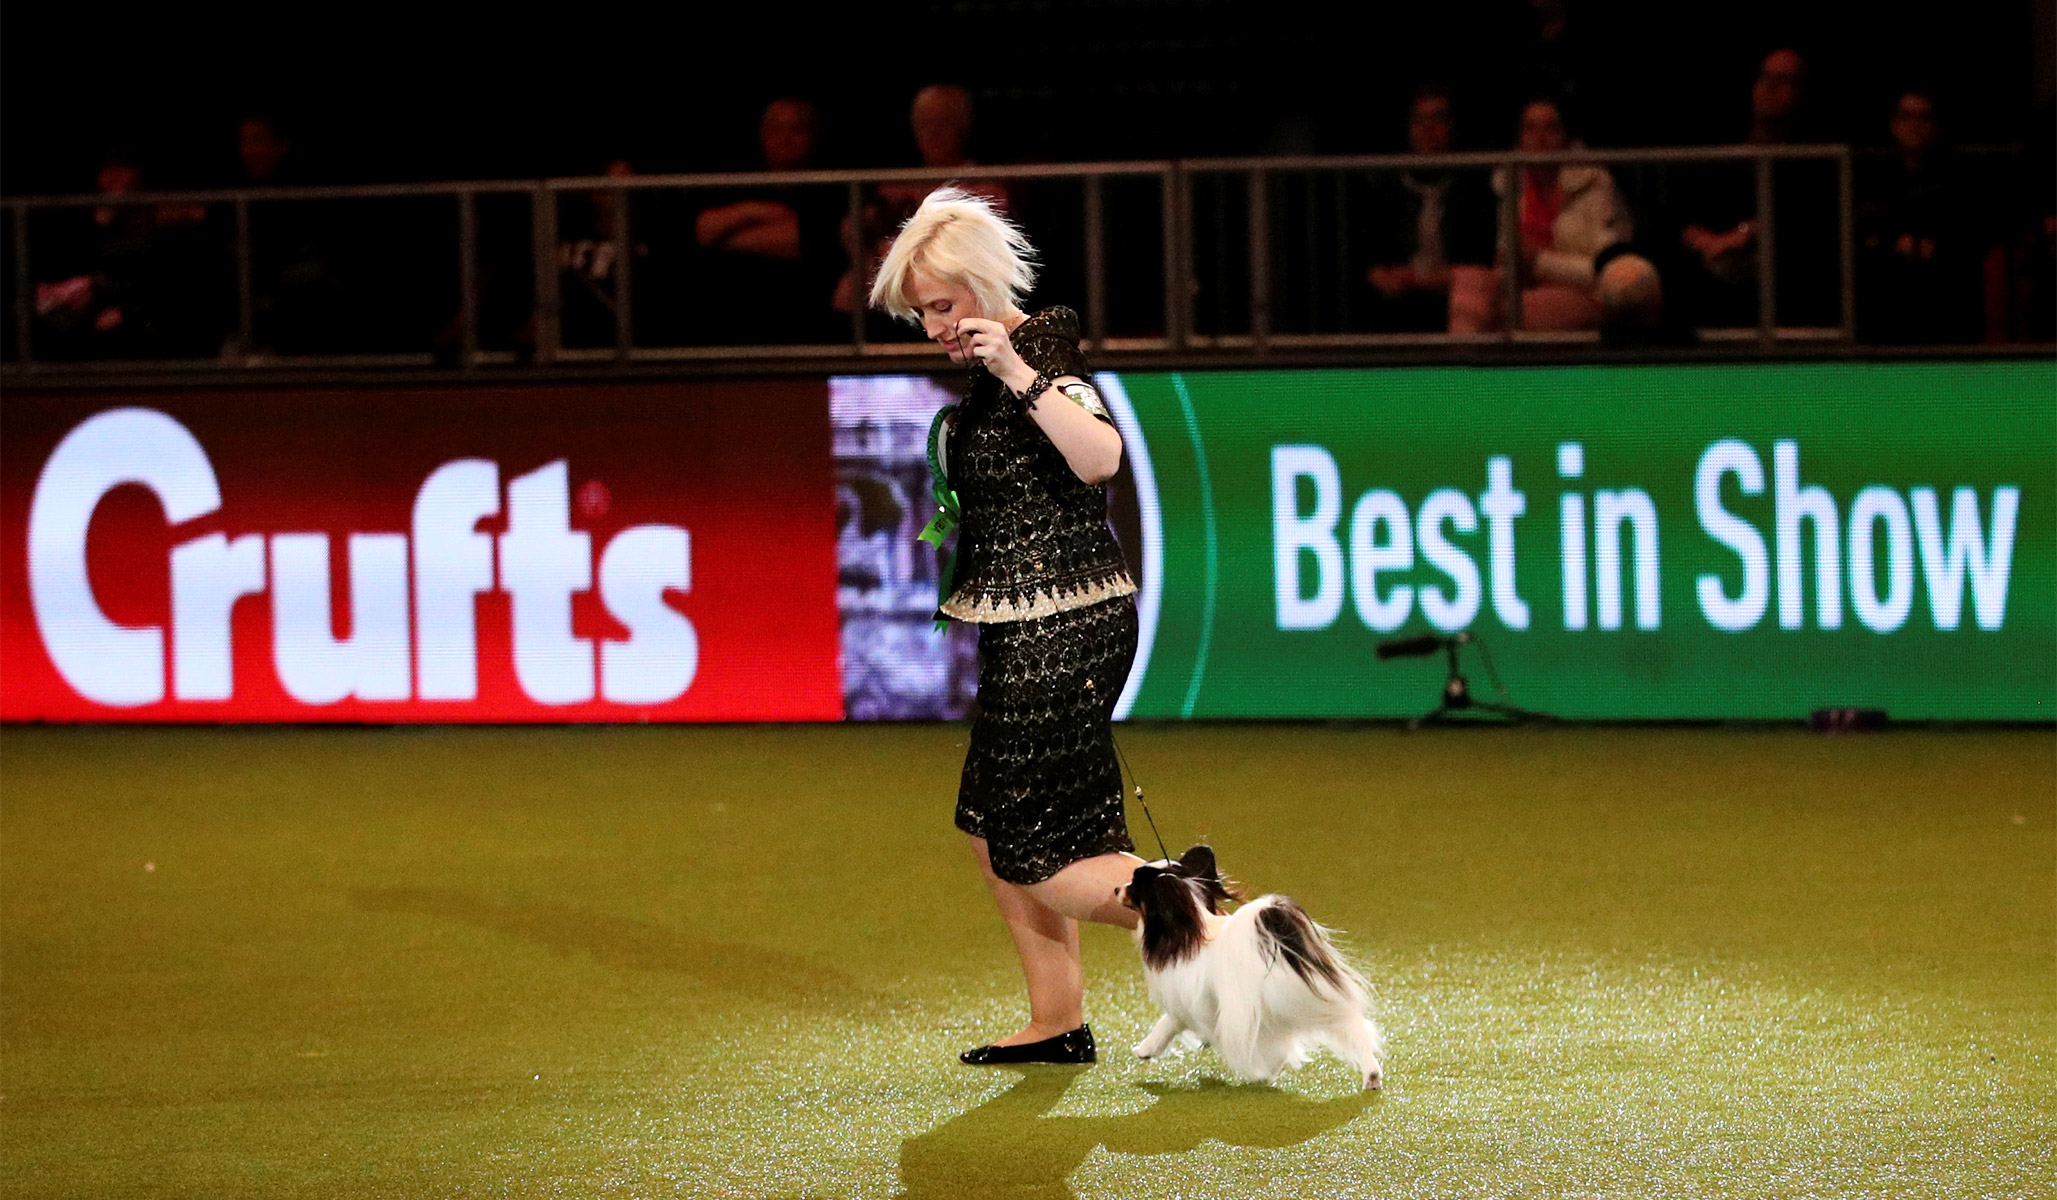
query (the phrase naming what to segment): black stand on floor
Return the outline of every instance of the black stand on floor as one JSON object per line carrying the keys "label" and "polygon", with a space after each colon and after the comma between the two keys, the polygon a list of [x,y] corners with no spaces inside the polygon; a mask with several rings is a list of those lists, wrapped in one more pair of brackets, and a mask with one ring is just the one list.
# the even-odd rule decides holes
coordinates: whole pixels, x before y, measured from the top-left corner
{"label": "black stand on floor", "polygon": [[1422,656],[1441,650],[1446,655],[1447,672],[1440,702],[1434,710],[1409,722],[1411,730],[1432,723],[1467,724],[1487,723],[1470,717],[1458,718],[1452,715],[1461,712],[1489,714],[1510,723],[1557,720],[1553,715],[1507,703],[1480,700],[1474,697],[1460,666],[1459,647],[1468,644],[1475,644],[1495,689],[1503,698],[1510,695],[1496,672],[1484,643],[1467,631],[1449,637],[1428,636],[1381,643],[1376,652],[1380,659]]}

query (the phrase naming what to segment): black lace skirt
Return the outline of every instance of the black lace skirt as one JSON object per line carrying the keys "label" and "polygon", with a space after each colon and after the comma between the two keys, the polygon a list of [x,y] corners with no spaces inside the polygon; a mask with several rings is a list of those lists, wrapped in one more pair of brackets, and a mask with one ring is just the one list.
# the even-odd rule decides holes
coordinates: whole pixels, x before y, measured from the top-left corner
{"label": "black lace skirt", "polygon": [[1119,598],[1042,618],[979,625],[980,668],[975,716],[960,785],[956,826],[986,840],[994,874],[1009,883],[1039,883],[1074,862],[1101,854],[1134,849],[1124,818],[1121,775],[1111,733],[1111,716],[1137,650],[1137,614],[1131,597]]}

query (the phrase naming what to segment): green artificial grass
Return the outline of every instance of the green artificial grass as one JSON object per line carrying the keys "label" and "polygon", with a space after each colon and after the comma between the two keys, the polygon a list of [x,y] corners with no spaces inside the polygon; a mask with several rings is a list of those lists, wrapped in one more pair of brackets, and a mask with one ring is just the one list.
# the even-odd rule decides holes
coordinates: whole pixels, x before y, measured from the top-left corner
{"label": "green artificial grass", "polygon": [[1087,932],[1088,1009],[1104,1053],[1094,1068],[970,1069],[953,1056],[1024,1021],[1017,966],[951,816],[962,728],[906,726],[351,730],[8,729],[0,733],[0,1191],[9,1196],[1627,1197],[2048,1196],[2057,1165],[2057,737],[2050,731],[1906,731],[1839,739],[1756,729],[1425,730],[1291,726],[1141,727],[1121,735],[1172,848],[1210,839],[1231,875],[1293,896],[1346,937],[1375,987],[1390,1045],[1385,1092],[1368,1097],[1326,1056],[1275,1088],[1230,1083],[1211,1050],[1146,1065],[1126,1053],[1155,1017],[1123,934]]}

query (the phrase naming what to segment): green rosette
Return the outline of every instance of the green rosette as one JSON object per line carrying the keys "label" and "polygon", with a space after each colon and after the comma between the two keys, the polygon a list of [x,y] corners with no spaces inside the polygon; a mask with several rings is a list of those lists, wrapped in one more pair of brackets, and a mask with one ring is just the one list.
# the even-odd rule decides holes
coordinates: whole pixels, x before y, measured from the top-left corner
{"label": "green rosette", "polygon": [[[945,405],[933,418],[927,441],[927,461],[932,479],[932,491],[938,510],[918,535],[918,540],[927,543],[936,549],[939,557],[937,608],[948,599],[953,590],[955,555],[945,548],[945,541],[960,527],[961,509],[957,494],[949,485],[947,474],[946,449],[950,418],[958,411],[959,405]],[[938,620],[935,627],[940,631],[946,623]]]}

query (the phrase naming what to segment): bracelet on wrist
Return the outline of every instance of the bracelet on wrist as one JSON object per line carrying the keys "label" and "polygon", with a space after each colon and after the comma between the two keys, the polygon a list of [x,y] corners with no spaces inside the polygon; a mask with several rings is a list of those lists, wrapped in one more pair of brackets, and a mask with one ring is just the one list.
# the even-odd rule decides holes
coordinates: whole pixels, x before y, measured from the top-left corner
{"label": "bracelet on wrist", "polygon": [[1030,384],[1016,395],[1026,409],[1034,409],[1037,397],[1051,386],[1053,381],[1047,372],[1039,371]]}

